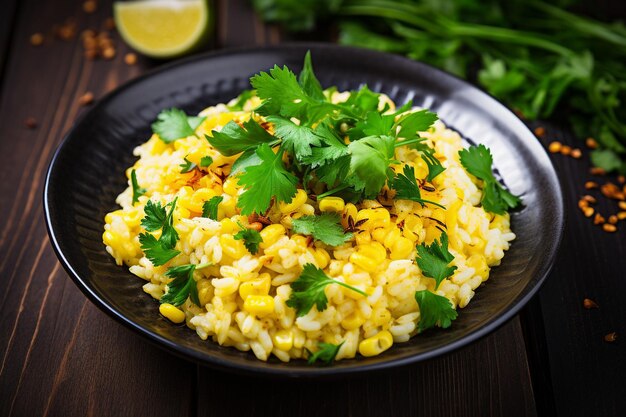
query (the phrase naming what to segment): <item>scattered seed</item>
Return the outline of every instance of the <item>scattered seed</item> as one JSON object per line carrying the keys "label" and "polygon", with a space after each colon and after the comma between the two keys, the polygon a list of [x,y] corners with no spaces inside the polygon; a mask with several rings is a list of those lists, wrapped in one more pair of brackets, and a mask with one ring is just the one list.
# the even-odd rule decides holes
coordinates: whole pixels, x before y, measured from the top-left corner
{"label": "scattered seed", "polygon": [[604,223],[602,227],[605,232],[607,232],[611,233],[616,232],[617,229],[615,225],[606,223]]}
{"label": "scattered seed", "polygon": [[94,97],[93,93],[89,92],[84,93],[79,99],[79,104],[83,106],[89,105],[90,104],[94,101]]}
{"label": "scattered seed", "polygon": [[596,198],[590,195],[586,195],[582,197],[582,201],[583,200],[590,203],[595,203],[597,202]]}
{"label": "scattered seed", "polygon": [[614,225],[615,224],[618,222],[618,217],[615,215],[611,215],[610,217],[609,215],[608,221],[609,223]]}
{"label": "scattered seed", "polygon": [[585,188],[588,189],[593,189],[598,188],[598,184],[595,182],[591,181],[587,181],[585,184]]}
{"label": "scattered seed", "polygon": [[54,31],[55,36],[65,41],[71,40],[76,35],[77,31],[77,26],[76,22],[72,19],[68,19],[62,24],[53,28],[53,33]]}
{"label": "scattered seed", "polygon": [[97,4],[95,0],[88,0],[83,3],[83,11],[87,13],[92,13],[96,11],[97,5]]}
{"label": "scattered seed", "polygon": [[576,159],[580,159],[582,155],[582,151],[580,149],[576,148],[571,151],[571,156]]}
{"label": "scattered seed", "polygon": [[534,129],[534,131],[535,135],[540,138],[542,138],[545,134],[545,128],[541,126],[540,126]]}
{"label": "scattered seed", "polygon": [[616,332],[612,332],[610,333],[609,333],[604,336],[604,340],[609,343],[612,343],[616,341],[618,337]]}
{"label": "scattered seed", "polygon": [[600,187],[601,194],[602,193],[605,197],[615,199],[620,199],[621,201],[620,195],[622,195],[623,194],[618,186],[613,183],[609,182],[604,184]]}
{"label": "scattered seed", "polygon": [[114,58],[116,54],[116,50],[114,48],[110,47],[107,47],[109,48],[105,48],[102,52],[102,55],[104,59],[110,60]]}
{"label": "scattered seed", "polygon": [[594,213],[594,209],[591,207],[586,207],[582,209],[585,216],[586,217],[591,217]]}
{"label": "scattered seed", "polygon": [[594,224],[597,225],[605,223],[605,218],[601,215],[598,213],[597,212],[594,218]]}
{"label": "scattered seed", "polygon": [[29,117],[24,120],[24,124],[27,128],[31,129],[35,129],[38,125],[38,124],[37,120],[33,117]]}
{"label": "scattered seed", "polygon": [[561,147],[560,153],[563,155],[567,156],[571,154],[572,148],[570,147],[571,146],[565,145]]}
{"label": "scattered seed", "polygon": [[625,220],[626,218],[626,211],[622,211],[617,213],[617,218],[620,220]]}
{"label": "scattered seed", "polygon": [[583,305],[585,309],[599,308],[598,304],[594,301],[590,299],[586,298],[583,301]]}
{"label": "scattered seed", "polygon": [[593,175],[602,176],[606,174],[606,172],[604,169],[597,167],[592,167],[590,170],[591,175]]}
{"label": "scattered seed", "polygon": [[111,30],[115,29],[115,22],[113,18],[110,17],[105,20],[104,25],[106,29]]}
{"label": "scattered seed", "polygon": [[126,64],[131,66],[136,64],[137,62],[137,55],[133,53],[126,53],[124,57],[124,61]]}
{"label": "scattered seed", "polygon": [[560,152],[562,148],[562,144],[561,143],[557,141],[554,141],[550,143],[548,148],[549,152],[554,153],[558,153]]}
{"label": "scattered seed", "polygon": [[40,33],[33,33],[35,34],[31,35],[30,40],[31,45],[35,46],[39,46],[43,44],[44,40],[44,36]]}
{"label": "scattered seed", "polygon": [[618,207],[623,210],[626,210],[626,202],[624,202],[620,201],[619,203],[618,201]]}
{"label": "scattered seed", "polygon": [[585,142],[587,147],[591,149],[595,149],[599,146],[598,145],[597,141],[594,138],[588,137]]}
{"label": "scattered seed", "polygon": [[589,203],[585,200],[584,199],[580,199],[578,202],[578,207],[582,210],[583,210],[588,207]]}

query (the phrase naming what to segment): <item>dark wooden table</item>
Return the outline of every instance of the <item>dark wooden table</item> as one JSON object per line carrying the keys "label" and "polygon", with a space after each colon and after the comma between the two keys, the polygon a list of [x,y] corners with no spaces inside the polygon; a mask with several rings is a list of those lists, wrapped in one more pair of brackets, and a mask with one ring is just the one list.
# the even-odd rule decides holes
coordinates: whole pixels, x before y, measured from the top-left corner
{"label": "dark wooden table", "polygon": [[[106,316],[88,301],[61,268],[50,245],[43,218],[42,185],[48,161],[64,133],[86,108],[78,100],[88,90],[97,98],[160,63],[141,58],[135,66],[123,63],[127,49],[113,32],[117,54],[113,60],[86,60],[78,34],[67,41],[52,38],[52,28],[73,17],[79,29],[104,29],[112,8],[109,2],[99,1],[95,13],[85,13],[81,1],[3,0],[0,23],[0,416],[188,416],[192,415],[231,416],[412,416],[536,416],[626,416],[626,347],[626,304],[626,223],[622,222],[618,233],[608,234],[581,216],[576,203],[585,192],[583,182],[591,178],[587,161],[558,156],[552,158],[562,182],[568,216],[565,236],[554,270],[539,294],[522,314],[483,340],[447,356],[424,363],[357,378],[326,381],[268,381],[211,370],[176,357],[152,345]],[[214,47],[273,44],[284,39],[279,30],[259,23],[245,0],[215,2],[217,23]],[[574,139],[555,127],[548,128],[543,144],[555,139],[574,144]],[[43,46],[31,46],[28,39],[35,31],[46,34]],[[599,309],[585,310],[582,303],[587,296],[598,303]],[[615,202],[600,202],[604,214],[617,211]],[[602,339],[609,332],[618,332],[618,341],[609,344]],[[29,117],[36,119],[37,128],[28,128],[23,121]]]}

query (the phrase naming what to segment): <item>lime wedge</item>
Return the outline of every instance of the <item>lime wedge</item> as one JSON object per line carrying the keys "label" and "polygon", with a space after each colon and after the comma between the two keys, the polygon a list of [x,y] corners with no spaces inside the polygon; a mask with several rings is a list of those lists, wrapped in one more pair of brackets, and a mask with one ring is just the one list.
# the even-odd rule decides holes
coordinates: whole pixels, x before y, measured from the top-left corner
{"label": "lime wedge", "polygon": [[211,27],[211,18],[207,0],[144,0],[129,2],[114,2],[114,17],[117,29],[126,43],[135,50],[147,56],[158,58],[168,58],[178,56],[192,51],[209,39]]}

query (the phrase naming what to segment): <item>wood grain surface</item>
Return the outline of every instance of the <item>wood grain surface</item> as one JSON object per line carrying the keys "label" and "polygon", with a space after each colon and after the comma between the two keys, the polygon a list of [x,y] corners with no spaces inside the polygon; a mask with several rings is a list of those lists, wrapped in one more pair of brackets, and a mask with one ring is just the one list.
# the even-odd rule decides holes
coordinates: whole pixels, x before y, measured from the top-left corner
{"label": "wood grain surface", "polygon": [[[566,158],[555,159],[565,193],[569,214],[565,240],[554,272],[529,309],[486,338],[466,348],[430,362],[355,378],[317,381],[274,381],[233,375],[200,367],[155,347],[97,310],[80,292],[59,265],[47,236],[42,210],[42,189],[46,167],[56,146],[77,117],[89,107],[80,105],[79,98],[89,90],[97,99],[124,82],[162,63],[143,58],[131,67],[123,62],[127,49],[113,31],[117,54],[113,60],[85,60],[79,34],[67,42],[52,37],[52,27],[72,17],[79,29],[102,29],[111,12],[111,1],[99,1],[96,13],[85,14],[81,1],[4,0],[0,23],[0,323],[0,416],[259,416],[272,415],[383,416],[520,416],[547,415],[618,415],[624,410],[626,362],[623,343],[608,344],[601,338],[611,330],[624,335],[625,309],[621,300],[626,292],[625,229],[608,236],[582,218],[575,207],[587,174],[586,164]],[[277,28],[265,26],[256,19],[246,0],[215,1],[216,30],[212,48],[277,43],[285,38]],[[45,33],[45,44],[36,48],[28,43],[31,33]],[[602,308],[591,311],[582,309],[582,298],[594,298]],[[38,126],[31,130],[23,124],[26,118],[35,117]],[[551,138],[562,134],[555,128]]]}

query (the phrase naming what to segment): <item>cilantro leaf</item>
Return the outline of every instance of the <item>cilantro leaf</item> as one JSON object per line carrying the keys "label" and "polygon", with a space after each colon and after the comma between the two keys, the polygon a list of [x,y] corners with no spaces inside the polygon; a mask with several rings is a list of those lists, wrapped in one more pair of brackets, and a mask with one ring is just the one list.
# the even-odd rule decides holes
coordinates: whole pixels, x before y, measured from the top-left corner
{"label": "cilantro leaf", "polygon": [[223,155],[228,156],[232,156],[258,146],[264,143],[270,143],[277,140],[252,118],[240,125],[234,121],[228,122],[220,131],[212,130],[212,136],[204,135],[208,142]]}
{"label": "cilantro leaf", "polygon": [[209,167],[213,162],[213,161],[212,157],[208,156],[204,156],[203,158],[202,156],[199,166],[202,167]]}
{"label": "cilantro leaf", "polygon": [[318,216],[313,215],[309,216],[304,216],[298,219],[292,219],[292,230],[296,233],[313,236],[313,238],[331,246],[339,246],[352,238],[352,233],[345,233],[340,223],[340,219],[338,215],[334,213],[325,213]]}
{"label": "cilantro leaf", "polygon": [[167,292],[160,298],[160,304],[167,303],[177,306],[182,305],[189,297],[193,303],[200,306],[196,282],[193,276],[194,271],[210,265],[209,263],[205,264],[190,264],[177,266],[169,268],[165,275],[173,279],[174,280],[167,284]]}
{"label": "cilantro leaf", "polygon": [[426,204],[432,204],[445,209],[445,207],[438,203],[422,199],[420,190],[415,177],[414,168],[406,164],[403,169],[403,174],[397,174],[391,182],[391,188],[396,191],[396,199],[415,201],[423,205]]}
{"label": "cilantro leaf", "polygon": [[388,136],[369,136],[357,141],[352,142],[348,145],[348,149],[351,156],[349,175],[353,174],[364,183],[363,188],[366,196],[376,195],[386,182],[389,170],[389,166],[394,156],[394,150],[395,138]]}
{"label": "cilantro leaf", "polygon": [[235,240],[244,240],[244,245],[249,252],[254,255],[259,251],[259,244],[263,242],[263,240],[259,232],[253,229],[249,229],[244,227],[243,225],[239,224],[239,225],[242,230],[233,236]]}
{"label": "cilantro leaf", "polygon": [[191,116],[187,116],[187,120],[191,129],[195,131],[206,118],[207,117]]}
{"label": "cilantro leaf", "polygon": [[437,326],[444,328],[450,327],[452,321],[457,318],[457,313],[452,304],[446,297],[438,295],[427,290],[423,290],[415,292],[415,298],[419,306],[420,312],[420,319],[418,325],[418,331],[422,332],[430,328]]}
{"label": "cilantro leaf", "polygon": [[165,208],[158,202],[154,203],[152,200],[148,200],[144,208],[145,217],[141,221],[141,225],[144,229],[148,231],[153,232],[163,227],[165,223],[167,216]]}
{"label": "cilantro leaf", "polygon": [[[172,108],[161,111],[158,115],[157,120],[151,125],[153,133],[157,134],[162,141],[168,144],[178,139],[193,135],[194,133],[194,128],[192,127],[188,118],[184,111],[176,108]],[[195,125],[200,125],[195,118],[192,120]]]}
{"label": "cilantro leaf", "polygon": [[221,202],[225,199],[221,196],[214,196],[209,200],[204,202],[203,205],[202,217],[210,218],[217,221],[218,213],[218,207]]}
{"label": "cilantro leaf", "polygon": [[347,154],[348,150],[347,145],[345,145],[333,130],[325,123],[321,123],[315,130],[315,131],[323,145],[327,145],[328,146],[312,147],[310,155],[301,158],[301,162],[308,164],[315,168],[328,162],[332,163],[339,158]]}
{"label": "cilantro leaf", "polygon": [[498,182],[492,172],[492,168],[493,158],[489,149],[485,146],[481,144],[477,146],[473,145],[466,149],[459,151],[460,162],[467,171],[467,172],[484,181],[481,203],[484,209],[489,212],[497,214],[504,214],[507,210],[515,208],[521,203],[521,199],[508,191]]}
{"label": "cilantro leaf", "polygon": [[320,138],[315,134],[314,130],[306,126],[297,125],[290,120],[274,116],[270,116],[266,119],[274,125],[275,131],[274,135],[282,140],[282,143],[286,151],[294,155],[299,160],[312,154],[311,146],[320,146]]}
{"label": "cilantro leaf", "polygon": [[232,176],[244,171],[247,167],[252,166],[259,165],[262,161],[257,154],[255,148],[250,148],[243,152],[232,165],[230,175]]}
{"label": "cilantro leaf", "polygon": [[298,77],[298,81],[304,92],[313,98],[317,100],[323,100],[325,99],[322,88],[318,80],[315,76],[311,60],[311,54],[309,50],[305,55],[304,61],[303,68]]}
{"label": "cilantro leaf", "polygon": [[421,152],[421,157],[427,165],[428,171],[427,181],[432,182],[434,178],[445,170],[440,161],[434,156],[435,150],[427,145],[427,143],[420,142],[409,145]]}
{"label": "cilantro leaf", "polygon": [[132,197],[132,205],[133,205],[138,202],[138,198],[142,195],[143,195],[148,191],[144,188],[139,187],[136,176],[136,172],[133,168],[133,170],[131,170],[131,175]]}
{"label": "cilantro leaf", "polygon": [[308,365],[312,365],[318,360],[322,362],[326,365],[332,364],[341,347],[345,342],[343,342],[337,345],[329,343],[321,342],[318,345],[319,349],[315,352],[311,352],[307,350],[310,356],[307,361]]}
{"label": "cilantro leaf", "polygon": [[298,279],[291,283],[292,292],[289,299],[287,300],[286,305],[296,310],[297,318],[306,315],[311,309],[315,305],[318,311],[322,311],[326,309],[328,301],[323,289],[330,284],[337,284],[363,295],[368,296],[365,292],[342,282],[332,279],[325,274],[321,269],[310,263],[305,264],[302,272]]}
{"label": "cilantro leaf", "polygon": [[389,136],[395,136],[394,123],[394,115],[383,115],[377,111],[370,111],[366,114],[364,119],[358,120],[354,128],[350,129],[348,134],[351,140],[356,140],[365,136],[380,136],[384,135]]}
{"label": "cilantro leaf", "polygon": [[298,82],[295,75],[290,69],[285,66],[281,68],[276,65],[268,72],[261,72],[250,79],[251,85],[256,89],[258,97],[264,100],[263,103],[257,110],[261,115],[273,115],[278,114],[286,118],[295,117],[301,118],[302,114],[302,110],[310,100],[308,96]]}
{"label": "cilantro leaf", "polygon": [[195,169],[197,166],[196,164],[188,160],[186,156],[184,159],[184,163],[178,165],[182,168],[181,169],[180,173],[188,173]]}
{"label": "cilantro leaf", "polygon": [[432,126],[434,122],[438,120],[438,115],[425,109],[415,112],[409,113],[396,122],[395,126],[399,126],[400,128],[398,136],[406,139],[410,139],[422,132],[427,131]]}
{"label": "cilantro leaf", "polygon": [[260,165],[248,166],[241,175],[238,182],[245,186],[245,190],[239,197],[238,204],[241,209],[241,214],[248,215],[254,213],[263,214],[269,207],[272,196],[278,201],[289,202],[296,193],[296,185],[299,179],[286,169],[282,160],[282,150],[275,154],[268,144],[262,144],[256,150],[256,154],[261,160]]}
{"label": "cilantro leaf", "polygon": [[416,246],[417,252],[416,261],[424,276],[435,279],[435,289],[437,289],[441,282],[452,275],[457,268],[456,266],[448,266],[450,262],[454,260],[454,256],[448,251],[448,235],[443,231],[440,239],[440,243],[435,239],[431,245],[421,244]]}
{"label": "cilantro leaf", "polygon": [[166,242],[161,240],[157,240],[154,236],[148,233],[141,233],[139,236],[141,247],[147,258],[151,261],[154,266],[158,266],[163,265],[172,259],[180,253],[180,251],[174,249]]}
{"label": "cilantro leaf", "polygon": [[255,91],[253,90],[244,90],[236,99],[233,105],[227,106],[227,108],[231,111],[243,111],[243,109],[247,101],[256,95]]}

